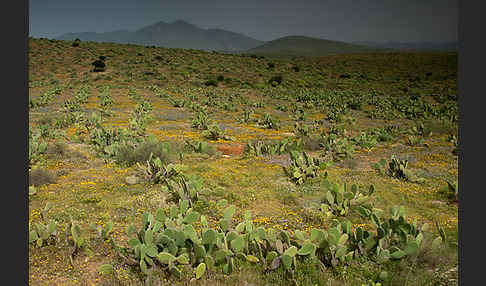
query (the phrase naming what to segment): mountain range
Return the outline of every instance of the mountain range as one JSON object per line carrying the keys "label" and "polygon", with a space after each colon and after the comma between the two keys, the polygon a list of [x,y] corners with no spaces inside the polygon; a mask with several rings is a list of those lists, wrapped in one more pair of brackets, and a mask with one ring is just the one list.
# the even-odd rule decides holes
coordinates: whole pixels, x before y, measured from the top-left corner
{"label": "mountain range", "polygon": [[71,41],[77,39],[85,41],[123,43],[172,48],[195,49],[210,51],[216,51],[230,53],[240,53],[273,56],[324,56],[333,54],[377,52],[391,50],[410,50],[427,51],[431,50],[444,51],[452,51],[457,50],[457,42],[449,43],[400,43],[390,42],[386,43],[364,42],[355,42],[351,43],[301,36],[287,36],[266,42],[255,39],[240,33],[219,29],[203,29],[182,20],[178,20],[171,23],[161,21],[134,31],[122,30],[101,33],[91,32],[71,33],[63,34],[55,39]]}
{"label": "mountain range", "polygon": [[168,23],[161,21],[152,25],[144,27],[133,32],[125,30],[101,33],[92,32],[74,33],[64,34],[55,39],[62,40],[73,40],[77,38],[83,41],[105,42],[124,43],[165,47],[170,48],[177,48],[224,51],[234,52],[246,50],[260,45],[264,42],[252,38],[242,34],[220,29],[203,29],[182,20],[178,20],[172,23]]}

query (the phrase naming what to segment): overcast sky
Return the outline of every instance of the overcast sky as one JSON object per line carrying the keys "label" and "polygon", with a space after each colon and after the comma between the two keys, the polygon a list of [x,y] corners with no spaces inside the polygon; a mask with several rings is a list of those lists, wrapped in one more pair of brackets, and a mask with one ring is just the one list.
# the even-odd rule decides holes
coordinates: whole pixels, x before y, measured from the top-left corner
{"label": "overcast sky", "polygon": [[139,0],[29,0],[29,36],[53,38],[69,32],[105,32],[119,30],[135,30],[160,21],[169,22],[181,19],[202,28],[218,28],[238,32],[257,39],[266,41],[289,35],[301,35],[326,39],[350,42],[357,41],[392,41],[407,42],[428,41],[433,42],[456,41],[458,37],[458,0],[315,0]]}

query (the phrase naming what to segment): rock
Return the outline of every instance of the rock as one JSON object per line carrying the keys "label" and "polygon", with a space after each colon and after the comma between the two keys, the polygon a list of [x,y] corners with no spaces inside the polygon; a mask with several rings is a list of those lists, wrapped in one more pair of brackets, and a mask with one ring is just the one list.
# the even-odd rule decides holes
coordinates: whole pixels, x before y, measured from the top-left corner
{"label": "rock", "polygon": [[139,182],[139,178],[135,176],[127,176],[125,179],[126,183],[130,185],[133,185],[138,183]]}

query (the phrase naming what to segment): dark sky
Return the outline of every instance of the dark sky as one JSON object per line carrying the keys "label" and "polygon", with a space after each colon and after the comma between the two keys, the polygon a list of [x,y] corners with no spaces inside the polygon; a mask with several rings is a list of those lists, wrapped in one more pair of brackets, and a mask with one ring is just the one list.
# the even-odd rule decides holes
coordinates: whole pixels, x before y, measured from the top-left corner
{"label": "dark sky", "polygon": [[437,42],[458,40],[458,0],[336,0],[332,1],[320,0],[144,0],[29,0],[29,35],[35,37],[55,37],[67,32],[103,32],[126,29],[132,31],[160,21],[169,22],[181,19],[202,28],[219,28],[241,33],[257,39],[266,41],[289,35],[299,35],[350,42],[355,41],[392,41],[409,42],[424,41]]}

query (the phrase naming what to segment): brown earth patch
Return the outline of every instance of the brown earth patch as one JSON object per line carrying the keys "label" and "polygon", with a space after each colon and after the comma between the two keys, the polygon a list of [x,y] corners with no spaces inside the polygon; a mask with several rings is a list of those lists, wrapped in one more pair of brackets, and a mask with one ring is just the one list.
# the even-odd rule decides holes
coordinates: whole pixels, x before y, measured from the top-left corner
{"label": "brown earth patch", "polygon": [[217,151],[221,152],[224,155],[242,155],[245,149],[245,145],[241,144],[221,144],[216,147]]}

